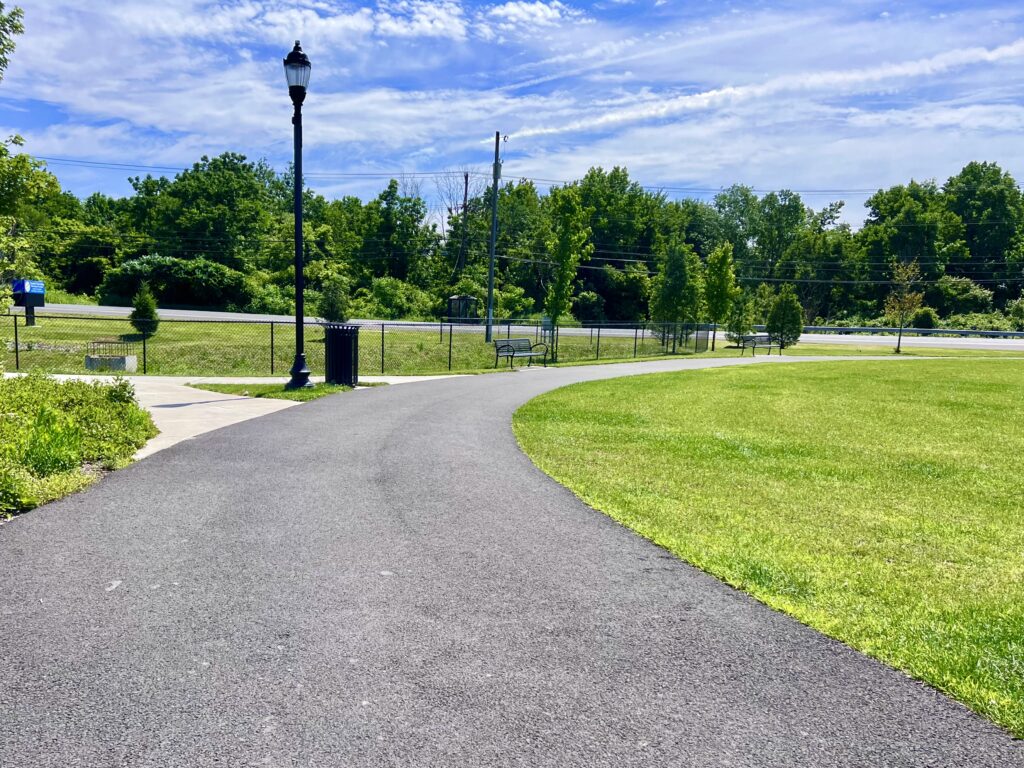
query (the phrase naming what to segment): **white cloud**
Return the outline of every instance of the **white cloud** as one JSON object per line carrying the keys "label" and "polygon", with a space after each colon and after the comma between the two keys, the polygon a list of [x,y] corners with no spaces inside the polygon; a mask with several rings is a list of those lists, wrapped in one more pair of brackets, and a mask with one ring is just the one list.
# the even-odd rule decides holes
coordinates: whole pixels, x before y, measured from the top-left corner
{"label": "white cloud", "polygon": [[1009,44],[991,49],[976,47],[948,51],[930,58],[852,70],[829,70],[776,77],[759,84],[720,87],[701,92],[660,99],[654,102],[645,97],[639,105],[608,111],[559,125],[529,127],[516,134],[521,138],[600,128],[643,120],[661,120],[685,113],[730,106],[751,99],[762,99],[789,92],[810,91],[824,91],[831,95],[843,90],[874,89],[886,81],[937,75],[959,67],[982,63],[992,63],[1024,57],[1024,37]]}
{"label": "white cloud", "polygon": [[[519,0],[474,6],[462,0],[165,0],[22,0],[28,23],[0,93],[0,114],[37,154],[186,167],[199,156],[232,149],[285,166],[291,155],[290,112],[279,61],[298,36],[315,64],[306,107],[307,168],[311,171],[426,170],[487,162],[494,129],[512,135],[506,147],[506,177],[573,178],[594,164],[625,165],[644,183],[715,188],[741,181],[763,187],[864,188],[902,181],[912,175],[945,177],[968,159],[993,159],[1024,178],[1023,107],[1024,9],[976,3],[942,17],[904,10],[880,21],[881,2],[808,8],[730,6],[664,5],[653,12],[651,1],[607,9],[587,3],[585,13],[563,0]],[[103,182],[95,173],[54,167],[83,193]],[[329,181],[331,193],[367,193],[378,181]]]}
{"label": "white cloud", "polygon": [[554,26],[568,19],[577,19],[582,17],[582,13],[568,7],[557,0],[546,2],[539,0],[511,0],[503,4],[493,7],[488,11],[487,15],[510,27],[549,27]]}
{"label": "white cloud", "polygon": [[467,35],[467,22],[461,6],[457,2],[422,0],[401,0],[397,2],[385,4],[374,16],[377,34],[386,37],[425,37],[448,38],[455,40],[464,40]]}

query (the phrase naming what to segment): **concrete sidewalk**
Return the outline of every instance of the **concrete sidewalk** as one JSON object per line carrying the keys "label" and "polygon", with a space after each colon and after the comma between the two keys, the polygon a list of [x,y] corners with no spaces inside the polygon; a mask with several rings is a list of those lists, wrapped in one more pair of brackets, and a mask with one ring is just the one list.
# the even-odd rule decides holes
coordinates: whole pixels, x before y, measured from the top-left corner
{"label": "concrete sidewalk", "polygon": [[[288,377],[127,377],[133,382],[139,404],[151,413],[160,433],[136,453],[135,459],[143,458],[180,442],[204,433],[301,404],[300,402],[267,398],[255,398],[196,389],[188,384],[252,384],[287,383]],[[360,381],[392,385],[425,381],[447,377],[412,377],[362,377]],[[324,377],[312,377],[316,383],[322,383]]]}

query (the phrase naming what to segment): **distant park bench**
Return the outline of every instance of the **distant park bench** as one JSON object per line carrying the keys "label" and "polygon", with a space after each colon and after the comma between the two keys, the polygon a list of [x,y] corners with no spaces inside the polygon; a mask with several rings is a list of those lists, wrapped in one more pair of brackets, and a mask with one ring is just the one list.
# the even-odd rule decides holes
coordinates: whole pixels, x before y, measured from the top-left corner
{"label": "distant park bench", "polygon": [[741,356],[747,348],[751,348],[752,356],[756,356],[756,348],[767,348],[769,356],[773,346],[779,349],[780,355],[782,350],[780,342],[772,339],[769,334],[763,333],[761,334],[752,334],[743,336],[740,341]]}
{"label": "distant park bench", "polygon": [[[529,338],[511,338],[500,340],[494,340],[496,353],[495,362],[497,368],[499,357],[508,357],[510,364],[510,368],[514,367],[514,359],[519,358],[528,358],[531,366],[533,357],[542,357],[546,368],[547,344],[540,343],[533,344]],[[543,351],[536,350],[543,347]]]}

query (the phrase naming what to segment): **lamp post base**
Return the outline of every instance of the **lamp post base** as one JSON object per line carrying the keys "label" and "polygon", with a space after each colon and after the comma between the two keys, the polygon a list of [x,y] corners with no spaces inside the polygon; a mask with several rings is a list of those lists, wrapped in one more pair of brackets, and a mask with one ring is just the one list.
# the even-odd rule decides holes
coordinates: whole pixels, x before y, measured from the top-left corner
{"label": "lamp post base", "polygon": [[309,379],[310,373],[304,354],[297,354],[290,372],[291,378],[285,386],[285,390],[290,390],[304,388],[310,388],[314,386]]}

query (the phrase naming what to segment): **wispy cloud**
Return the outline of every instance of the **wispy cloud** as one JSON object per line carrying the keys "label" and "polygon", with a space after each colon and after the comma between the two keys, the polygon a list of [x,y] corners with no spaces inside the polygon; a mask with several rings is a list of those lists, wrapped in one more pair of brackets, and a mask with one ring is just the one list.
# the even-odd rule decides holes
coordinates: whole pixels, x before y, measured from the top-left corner
{"label": "wispy cloud", "polygon": [[[573,0],[175,0],[21,0],[27,24],[0,93],[0,121],[25,136],[36,154],[184,166],[201,154],[234,149],[284,167],[291,155],[289,107],[280,61],[297,37],[313,59],[314,73],[306,109],[307,166],[311,171],[424,170],[486,162],[488,137],[497,129],[512,136],[504,149],[506,177],[571,178],[595,164],[628,166],[641,181],[655,185],[714,188],[737,182],[808,188],[868,188],[923,174],[945,176],[973,157],[995,160],[1024,178],[1024,145],[1015,139],[1024,124],[1024,8],[991,0],[954,7],[944,0],[910,0],[896,6],[882,0],[828,6],[810,2],[699,4],[644,0],[582,4]],[[125,190],[122,172],[59,171],[76,192]],[[330,192],[364,194],[373,184],[338,181]]]}

